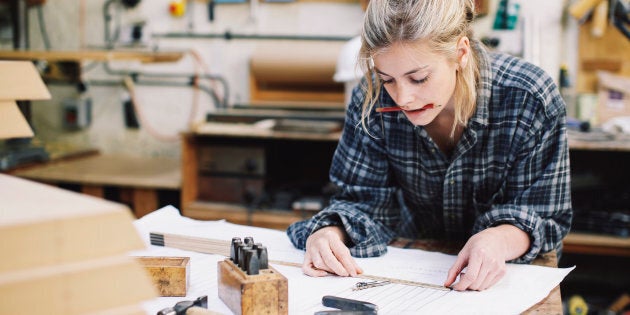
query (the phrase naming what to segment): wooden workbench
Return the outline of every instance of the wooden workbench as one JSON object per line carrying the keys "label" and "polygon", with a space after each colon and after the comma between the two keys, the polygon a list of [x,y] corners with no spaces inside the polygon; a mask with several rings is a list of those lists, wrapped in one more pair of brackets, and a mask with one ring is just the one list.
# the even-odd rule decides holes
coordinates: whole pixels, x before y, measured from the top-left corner
{"label": "wooden workbench", "polygon": [[[412,248],[445,253],[455,255],[462,248],[463,244],[445,243],[444,241],[428,240],[414,240],[399,238],[393,241],[388,245],[403,248]],[[530,308],[522,314],[532,315],[537,314],[554,314],[562,315],[563,311],[560,287],[558,284],[548,295],[548,296]],[[536,265],[550,267],[557,267],[557,254],[553,251],[538,256],[531,264]]]}
{"label": "wooden workbench", "polygon": [[181,186],[180,162],[176,159],[160,158],[144,158],[116,155],[94,155],[75,159],[48,163],[14,171],[12,175],[52,184],[77,184],[81,186],[81,192],[86,194],[103,198],[105,197],[105,187],[116,187],[120,189],[120,198],[122,202],[130,203],[137,218],[157,209],[159,205],[158,190],[162,189],[169,190],[179,190]]}

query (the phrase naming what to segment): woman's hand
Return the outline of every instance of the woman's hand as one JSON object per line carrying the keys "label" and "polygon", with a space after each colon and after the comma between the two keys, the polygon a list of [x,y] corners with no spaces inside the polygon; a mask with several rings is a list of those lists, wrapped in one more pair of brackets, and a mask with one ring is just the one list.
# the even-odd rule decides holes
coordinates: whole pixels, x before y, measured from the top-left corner
{"label": "woman's hand", "polygon": [[448,287],[452,285],[459,273],[467,266],[466,272],[461,274],[459,281],[453,287],[454,290],[462,291],[467,290],[475,290],[479,291],[487,289],[499,281],[505,275],[506,269],[505,261],[519,257],[527,251],[530,245],[529,236],[523,231],[512,225],[505,224],[484,230],[472,236],[459,253],[455,262],[448,272],[447,278],[444,285]]}
{"label": "woman's hand", "polygon": [[343,276],[355,276],[363,272],[361,268],[357,265],[345,243],[346,234],[339,226],[330,226],[319,229],[308,237],[306,244],[306,251],[302,268],[303,272],[307,275],[312,276],[325,276],[331,273]]}

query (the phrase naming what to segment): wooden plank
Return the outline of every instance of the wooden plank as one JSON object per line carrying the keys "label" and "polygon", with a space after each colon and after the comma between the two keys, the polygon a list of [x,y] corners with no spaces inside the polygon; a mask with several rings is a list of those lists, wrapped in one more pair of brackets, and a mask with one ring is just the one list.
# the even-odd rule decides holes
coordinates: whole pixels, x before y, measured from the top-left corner
{"label": "wooden plank", "polygon": [[2,220],[0,220],[0,239],[6,240],[0,243],[0,253],[12,253],[11,259],[0,259],[0,273],[39,267],[50,265],[104,257],[114,255],[123,255],[132,250],[144,248],[144,244],[133,227],[130,212],[124,205],[88,196],[11,176],[0,174],[0,187],[10,187],[10,189],[0,189],[0,200],[2,200]]}
{"label": "wooden plank", "polygon": [[25,100],[41,100],[50,99],[51,95],[36,69],[32,63],[23,61],[2,61],[0,64],[0,86],[3,86],[0,90],[0,100],[4,101]]}
{"label": "wooden plank", "polygon": [[0,52],[0,59],[17,60],[36,60],[61,61],[75,61],[79,62],[85,60],[100,61],[123,60],[136,60],[144,63],[175,62],[181,59],[185,53],[181,52],[158,52],[146,51],[96,50],[68,51],[35,51],[31,50],[27,51],[9,51],[5,50]]}
{"label": "wooden plank", "polygon": [[20,271],[0,274],[0,294],[2,298],[0,305],[0,314],[89,314],[126,305],[136,304],[154,298],[156,294],[155,290],[142,267],[127,255],[122,255],[93,260],[82,261]]}

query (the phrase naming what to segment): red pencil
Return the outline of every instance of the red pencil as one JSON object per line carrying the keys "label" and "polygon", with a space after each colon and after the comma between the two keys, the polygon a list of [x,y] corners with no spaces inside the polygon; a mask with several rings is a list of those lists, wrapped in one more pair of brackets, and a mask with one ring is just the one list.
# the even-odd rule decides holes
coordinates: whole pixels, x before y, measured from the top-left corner
{"label": "red pencil", "polygon": [[[390,107],[378,107],[374,110],[378,113],[385,112],[393,112],[400,111],[404,110],[404,109],[398,106],[394,106]],[[434,108],[434,105],[432,104],[428,104],[422,108],[422,110],[426,109],[430,109]]]}
{"label": "red pencil", "polygon": [[391,106],[393,107],[377,107],[375,111],[378,113],[385,112],[393,112],[400,111],[404,110],[400,107],[396,106]]}

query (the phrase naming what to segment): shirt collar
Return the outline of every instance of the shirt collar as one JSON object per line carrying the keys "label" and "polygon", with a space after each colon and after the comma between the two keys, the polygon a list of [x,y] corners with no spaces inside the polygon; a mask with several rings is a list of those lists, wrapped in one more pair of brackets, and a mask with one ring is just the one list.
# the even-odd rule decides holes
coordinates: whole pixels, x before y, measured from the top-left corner
{"label": "shirt collar", "polygon": [[479,65],[479,73],[480,75],[477,90],[476,110],[470,120],[470,122],[474,122],[484,126],[488,124],[489,108],[489,103],[492,87],[493,76],[490,57],[487,51],[484,47],[483,44],[476,40],[470,42],[477,53]]}

